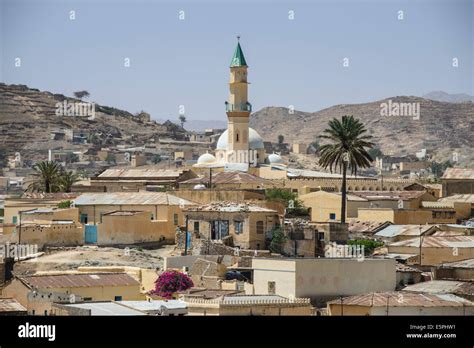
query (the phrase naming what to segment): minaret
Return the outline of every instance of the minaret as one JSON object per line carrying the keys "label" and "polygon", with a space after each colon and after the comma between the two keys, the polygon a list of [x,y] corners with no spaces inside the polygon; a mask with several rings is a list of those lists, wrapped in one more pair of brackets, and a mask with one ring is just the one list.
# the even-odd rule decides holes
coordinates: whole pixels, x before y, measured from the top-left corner
{"label": "minaret", "polygon": [[249,118],[252,106],[248,101],[248,92],[247,71],[248,67],[239,42],[240,37],[238,36],[238,42],[230,66],[230,81],[229,85],[230,93],[228,102],[226,102],[226,109],[228,120],[228,146],[227,151],[236,151],[241,150],[249,152]]}

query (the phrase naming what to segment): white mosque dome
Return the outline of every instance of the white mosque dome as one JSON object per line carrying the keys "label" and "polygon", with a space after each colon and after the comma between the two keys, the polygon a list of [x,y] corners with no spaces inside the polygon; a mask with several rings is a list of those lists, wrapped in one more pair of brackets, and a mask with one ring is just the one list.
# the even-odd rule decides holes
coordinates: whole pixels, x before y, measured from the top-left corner
{"label": "white mosque dome", "polygon": [[[255,150],[260,149],[264,149],[264,145],[263,140],[259,134],[258,133],[258,132],[251,128],[249,128],[249,149]],[[226,130],[219,138],[216,148],[218,150],[227,150],[228,148],[228,130]]]}
{"label": "white mosque dome", "polygon": [[197,164],[203,164],[201,165],[208,164],[212,164],[216,162],[216,158],[212,154],[206,153],[198,157]]}
{"label": "white mosque dome", "polygon": [[285,161],[283,159],[280,155],[273,153],[268,156],[268,160],[270,164],[284,164]]}

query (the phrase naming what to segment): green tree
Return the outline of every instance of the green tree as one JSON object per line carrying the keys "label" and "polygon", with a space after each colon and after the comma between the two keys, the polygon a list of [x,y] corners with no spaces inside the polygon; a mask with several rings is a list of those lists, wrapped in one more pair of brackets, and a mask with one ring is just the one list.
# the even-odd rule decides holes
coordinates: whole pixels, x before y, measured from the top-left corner
{"label": "green tree", "polygon": [[7,152],[7,148],[3,146],[0,146],[0,168],[6,167],[7,166],[8,158]]}
{"label": "green tree", "polygon": [[368,152],[371,158],[374,159],[378,157],[378,158],[382,158],[384,155],[380,148],[378,147],[374,147],[370,149],[369,148]]}
{"label": "green tree", "polygon": [[43,192],[47,193],[56,192],[60,190],[59,183],[59,179],[61,172],[62,167],[58,163],[51,161],[42,161],[37,163],[33,167],[34,172],[32,183],[28,186],[28,190],[34,192]]}
{"label": "green tree", "polygon": [[361,239],[357,239],[359,240],[350,240],[346,243],[349,245],[360,245],[364,247],[364,251],[365,255],[371,255],[375,249],[384,245],[383,243],[375,240]]}
{"label": "green tree", "polygon": [[297,208],[302,207],[302,203],[297,198],[297,197],[296,193],[292,192],[291,191],[279,188],[271,188],[273,189],[268,189],[265,191],[266,199],[272,201],[280,201],[284,203],[286,208]]}
{"label": "green tree", "polygon": [[442,176],[443,175],[445,170],[449,167],[453,167],[453,164],[448,160],[440,163],[435,161],[432,161],[431,164],[431,170],[434,176],[438,178]]}
{"label": "green tree", "polygon": [[350,169],[352,174],[356,175],[359,168],[369,168],[372,159],[366,149],[372,148],[375,145],[369,141],[372,137],[369,135],[364,135],[367,131],[362,123],[357,119],[352,116],[345,116],[340,120],[335,118],[329,122],[329,128],[325,129],[320,137],[329,141],[329,143],[321,146],[320,151],[321,155],[319,163],[323,168],[329,168],[331,172],[338,169],[343,174],[341,191],[342,195],[341,214],[341,223],[345,223],[346,215],[347,177],[346,179],[348,169]]}
{"label": "green tree", "polygon": [[279,136],[278,134],[278,142],[279,144],[283,144],[284,140],[284,136],[280,134]]}
{"label": "green tree", "polygon": [[152,162],[155,164],[160,163],[162,159],[161,156],[162,155],[157,154],[153,155],[152,160]]}
{"label": "green tree", "polygon": [[179,117],[180,125],[181,123],[181,128],[184,128],[184,125],[187,121],[185,116],[184,115],[180,115]]}
{"label": "green tree", "polygon": [[284,245],[288,238],[284,235],[283,228],[279,226],[279,227],[274,228],[271,233],[271,240],[269,246],[269,250],[274,253],[277,253],[282,254]]}
{"label": "green tree", "polygon": [[88,91],[84,90],[82,91],[77,91],[73,93],[75,97],[82,100],[83,98],[87,98],[91,95],[90,94]]}
{"label": "green tree", "polygon": [[58,204],[58,208],[64,209],[67,208],[71,207],[72,203],[72,201],[70,200],[65,200],[67,201],[62,201],[59,203]]}
{"label": "green tree", "polygon": [[60,175],[58,182],[60,190],[63,192],[71,192],[72,187],[76,182],[80,180],[79,176],[71,171],[67,171],[63,170]]}

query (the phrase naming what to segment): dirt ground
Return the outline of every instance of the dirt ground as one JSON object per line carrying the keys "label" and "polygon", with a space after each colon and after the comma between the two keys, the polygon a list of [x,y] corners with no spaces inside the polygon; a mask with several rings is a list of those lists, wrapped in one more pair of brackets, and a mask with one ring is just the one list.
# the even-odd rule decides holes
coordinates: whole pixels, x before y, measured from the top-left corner
{"label": "dirt ground", "polygon": [[80,246],[71,248],[62,248],[50,249],[42,256],[16,263],[14,268],[15,274],[32,274],[39,271],[57,271],[72,270],[82,266],[125,266],[158,269],[163,266],[163,258],[167,256],[171,256],[176,246],[168,245],[152,250],[148,250],[132,247],[123,249],[110,247],[84,246]]}

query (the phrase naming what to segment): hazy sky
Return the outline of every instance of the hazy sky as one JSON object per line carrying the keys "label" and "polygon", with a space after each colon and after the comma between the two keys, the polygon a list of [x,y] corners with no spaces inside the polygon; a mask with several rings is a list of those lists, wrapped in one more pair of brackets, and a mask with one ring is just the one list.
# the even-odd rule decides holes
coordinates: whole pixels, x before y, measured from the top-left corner
{"label": "hazy sky", "polygon": [[[87,89],[91,94],[91,101],[135,112],[143,109],[151,113],[153,118],[177,118],[180,105],[184,105],[187,119],[226,119],[224,103],[228,96],[229,65],[236,43],[236,35],[241,35],[241,44],[249,67],[250,99],[255,111],[265,106],[283,106],[294,105],[297,110],[314,111],[337,104],[367,102],[398,95],[421,95],[434,90],[473,94],[473,23],[474,11],[473,0],[345,1],[240,1],[73,0],[0,0],[1,81],[10,84],[25,84],[33,88],[71,95],[73,91]],[[21,58],[21,67],[15,67],[16,58]],[[349,67],[343,67],[344,58],[349,58]],[[453,58],[458,58],[459,67],[453,67]],[[126,57],[130,59],[130,67],[124,67]],[[294,20],[289,20],[289,11],[294,11]],[[404,20],[398,20],[399,11],[403,11]],[[70,19],[71,11],[75,11],[75,20]],[[180,20],[180,11],[184,11],[184,20]]]}

